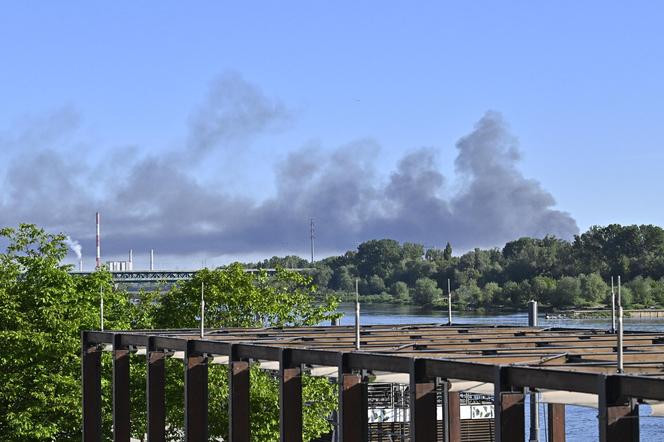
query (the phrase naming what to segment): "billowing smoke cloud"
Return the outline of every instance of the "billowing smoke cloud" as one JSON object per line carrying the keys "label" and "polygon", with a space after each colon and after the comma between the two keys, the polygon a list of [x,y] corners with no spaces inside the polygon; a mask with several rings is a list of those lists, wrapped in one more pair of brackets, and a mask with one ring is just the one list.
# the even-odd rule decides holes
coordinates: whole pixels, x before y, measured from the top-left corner
{"label": "billowing smoke cloud", "polygon": [[[134,153],[136,160],[121,159],[126,174],[121,177],[93,163],[81,168],[81,158],[56,149],[51,140],[75,139],[75,117],[50,118],[48,131],[38,127],[10,136],[0,134],[0,152],[7,152],[6,140],[29,139],[31,148],[25,153],[9,154],[0,203],[0,226],[32,221],[55,231],[67,231],[91,244],[94,237],[93,212],[102,211],[103,251],[109,253],[155,248],[166,254],[238,254],[307,253],[309,218],[315,218],[318,250],[329,253],[347,250],[368,239],[386,237],[440,246],[449,240],[457,250],[481,246],[493,246],[521,236],[541,236],[551,234],[568,239],[579,230],[571,215],[555,209],[555,200],[538,182],[524,177],[518,168],[519,152],[517,140],[509,132],[500,113],[487,112],[469,134],[458,140],[454,177],[449,178],[440,173],[437,149],[423,148],[405,153],[392,172],[380,171],[376,162],[381,146],[366,138],[332,150],[313,143],[292,151],[274,169],[277,190],[270,197],[259,199],[225,193],[221,188],[198,178],[195,165],[184,169],[172,158],[191,154],[209,163],[220,150],[249,144],[254,139],[280,129],[292,116],[280,102],[269,99],[258,89],[235,74],[224,76],[214,83],[204,104],[193,114],[187,145],[158,157]],[[107,171],[106,182],[113,184],[111,193],[90,186],[93,177],[84,170]],[[60,121],[66,136],[55,137],[53,125]]]}
{"label": "billowing smoke cloud", "polygon": [[213,149],[247,141],[259,134],[272,130],[278,130],[290,120],[290,113],[280,101],[270,99],[260,90],[255,86],[247,82],[238,73],[226,73],[217,78],[213,83],[204,102],[192,116],[190,120],[190,133],[187,145],[189,152],[199,156],[209,152]]}
{"label": "billowing smoke cloud", "polygon": [[78,241],[72,239],[71,237],[67,236],[64,241],[67,246],[74,252],[78,260],[82,260],[82,247]]}

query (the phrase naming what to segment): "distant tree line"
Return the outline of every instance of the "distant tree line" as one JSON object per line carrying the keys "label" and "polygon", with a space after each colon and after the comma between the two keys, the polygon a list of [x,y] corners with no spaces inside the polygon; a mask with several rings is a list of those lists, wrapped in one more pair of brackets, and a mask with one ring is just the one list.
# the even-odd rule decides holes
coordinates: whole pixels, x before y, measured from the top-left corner
{"label": "distant tree line", "polygon": [[[443,248],[425,248],[422,244],[400,243],[391,239],[370,240],[359,245],[357,250],[326,258],[314,264],[314,280],[321,293],[337,292],[345,300],[354,296],[355,280],[359,278],[359,291],[364,302],[382,302],[412,304],[431,307],[446,307],[448,278],[452,287],[454,307],[458,309],[490,309],[503,308],[522,309],[531,298],[553,308],[592,307],[610,304],[610,277],[621,275],[623,306],[632,308],[656,306],[664,306],[664,229],[651,225],[624,225],[613,224],[606,226],[596,226],[568,241],[551,236],[540,239],[527,237],[508,242],[503,248],[475,249],[454,257],[449,243]],[[275,257],[253,265],[260,267],[313,267],[308,261],[294,255],[281,258]]]}

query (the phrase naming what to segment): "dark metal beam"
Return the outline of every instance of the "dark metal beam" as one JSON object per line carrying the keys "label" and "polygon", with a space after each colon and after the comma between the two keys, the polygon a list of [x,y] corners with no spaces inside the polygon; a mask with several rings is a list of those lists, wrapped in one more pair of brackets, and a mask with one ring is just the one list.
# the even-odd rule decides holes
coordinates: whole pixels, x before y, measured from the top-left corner
{"label": "dark metal beam", "polygon": [[664,382],[660,379],[632,376],[621,376],[619,379],[619,395],[625,397],[631,397],[645,399],[660,400],[664,400]]}
{"label": "dark metal beam", "polygon": [[527,367],[505,367],[503,372],[505,377],[504,381],[511,386],[520,387],[529,387],[571,391],[594,394],[597,394],[597,388],[598,374],[577,372],[569,372],[561,370],[543,369],[535,369]]}
{"label": "dark metal beam", "polygon": [[113,345],[113,375],[112,383],[113,405],[113,440],[116,442],[129,442],[130,438],[130,384],[129,380],[130,360],[130,354],[129,349],[123,346],[121,342],[121,335],[115,335]]}
{"label": "dark metal beam", "polygon": [[599,433],[599,438],[600,442],[638,442],[640,437],[639,432],[639,422],[638,405],[634,399],[621,397],[619,385],[620,379],[618,376],[602,376],[599,381],[598,409]]}
{"label": "dark metal beam", "polygon": [[364,369],[371,370],[386,371],[402,373],[410,373],[411,358],[400,356],[370,353],[356,352],[350,353],[343,353],[346,358],[346,367],[351,370],[360,370]]}
{"label": "dark metal beam", "polygon": [[274,361],[278,361],[280,354],[280,348],[260,345],[242,344],[234,344],[234,350],[239,358],[250,359],[262,359]]}
{"label": "dark metal beam", "polygon": [[206,355],[195,352],[190,342],[187,349],[184,362],[185,366],[185,439],[188,442],[200,442],[208,440],[208,367]]}
{"label": "dark metal beam", "polygon": [[423,361],[414,358],[411,363],[410,380],[410,394],[409,398],[410,416],[410,431],[411,441],[416,442],[437,442],[437,395],[435,379],[427,377],[425,373]]}
{"label": "dark metal beam", "polygon": [[445,360],[423,359],[425,374],[430,377],[439,377],[449,379],[461,379],[482,382],[493,382],[495,373],[495,366],[490,364]]}
{"label": "dark metal beam", "polygon": [[154,339],[152,336],[149,341],[146,355],[147,365],[146,391],[147,413],[147,430],[148,442],[165,442],[165,353],[161,350],[154,349]]}
{"label": "dark metal beam", "polygon": [[83,420],[82,437],[83,442],[100,442],[102,438],[101,388],[101,349],[96,345],[90,345],[87,339],[87,332],[83,332],[82,335],[82,397]]}
{"label": "dark metal beam", "polygon": [[238,357],[235,345],[231,345],[229,351],[229,387],[230,391],[229,406],[229,442],[250,442],[250,367],[249,362]]}
{"label": "dark metal beam", "polygon": [[547,419],[548,435],[547,442],[565,442],[566,435],[565,434],[565,404],[551,404],[547,404]]}
{"label": "dark metal beam", "polygon": [[368,438],[368,418],[366,385],[363,385],[362,375],[353,373],[347,364],[349,354],[343,354],[340,361],[338,378],[339,386],[339,402],[338,425],[339,442],[365,442]]}
{"label": "dark metal beam", "polygon": [[282,349],[280,357],[279,379],[280,381],[279,389],[280,421],[280,438],[281,442],[302,442],[303,421],[302,414],[302,371],[300,365],[293,363],[291,349]]}
{"label": "dark metal beam", "polygon": [[448,419],[447,419],[449,428],[447,429],[449,437],[449,442],[456,442],[461,440],[461,430],[460,407],[460,395],[458,391],[453,392],[448,392]]}
{"label": "dark metal beam", "polygon": [[506,374],[507,367],[497,367],[495,372],[496,374],[494,384],[494,407],[496,438],[496,442],[525,442],[525,430],[524,397],[523,390],[517,391],[509,384]]}

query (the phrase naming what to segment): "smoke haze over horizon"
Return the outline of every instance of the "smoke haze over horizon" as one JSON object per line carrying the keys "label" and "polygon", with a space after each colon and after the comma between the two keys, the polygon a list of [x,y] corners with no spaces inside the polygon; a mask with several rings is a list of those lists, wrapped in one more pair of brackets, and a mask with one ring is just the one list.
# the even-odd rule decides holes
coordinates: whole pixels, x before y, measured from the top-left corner
{"label": "smoke haze over horizon", "polygon": [[[381,145],[371,138],[357,139],[332,149],[315,140],[297,148],[274,149],[283,154],[282,159],[266,165],[263,154],[251,150],[252,141],[286,131],[297,122],[296,113],[236,73],[226,73],[215,79],[200,107],[192,112],[183,140],[158,153],[131,144],[96,156],[84,153],[96,146],[81,133],[81,115],[69,106],[38,117],[25,118],[14,127],[0,132],[0,153],[4,166],[0,166],[0,226],[29,222],[68,235],[90,252],[94,242],[94,212],[101,211],[104,254],[123,254],[127,249],[146,250],[153,248],[170,255],[190,255],[305,254],[308,246],[309,219],[316,219],[316,247],[322,255],[348,250],[369,239],[388,238],[442,247],[448,240],[457,250],[501,245],[517,237],[553,235],[568,239],[579,231],[572,215],[557,209],[554,197],[535,180],[524,176],[518,166],[520,155],[518,142],[500,113],[488,110],[457,143],[453,177],[443,175],[439,162],[453,160],[440,157],[440,148],[405,146],[395,167],[387,171],[381,161]],[[246,172],[238,166],[246,164],[272,168],[273,192],[235,192],[219,177]]]}

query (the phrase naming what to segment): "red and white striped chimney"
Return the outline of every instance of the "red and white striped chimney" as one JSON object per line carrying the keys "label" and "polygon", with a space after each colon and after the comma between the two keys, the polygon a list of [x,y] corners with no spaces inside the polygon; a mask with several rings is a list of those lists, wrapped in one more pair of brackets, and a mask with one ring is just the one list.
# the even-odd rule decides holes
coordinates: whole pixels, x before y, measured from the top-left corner
{"label": "red and white striped chimney", "polygon": [[101,266],[100,242],[100,214],[98,211],[96,214],[96,268],[100,268]]}

